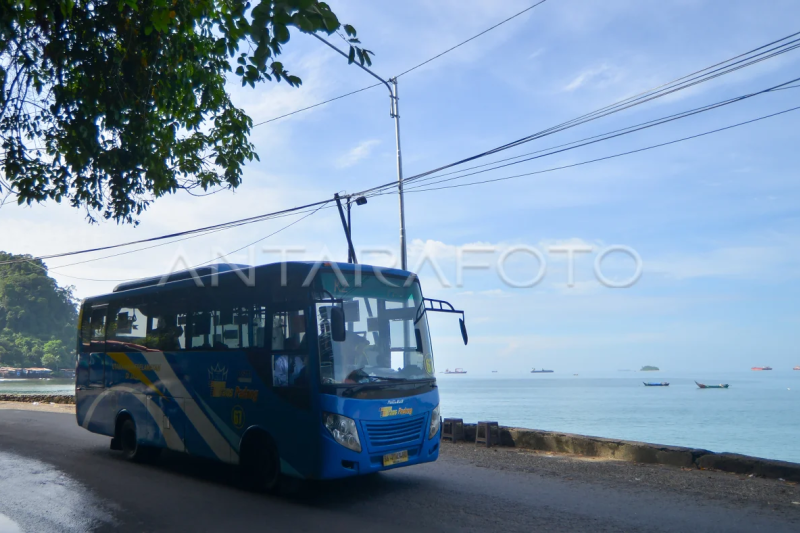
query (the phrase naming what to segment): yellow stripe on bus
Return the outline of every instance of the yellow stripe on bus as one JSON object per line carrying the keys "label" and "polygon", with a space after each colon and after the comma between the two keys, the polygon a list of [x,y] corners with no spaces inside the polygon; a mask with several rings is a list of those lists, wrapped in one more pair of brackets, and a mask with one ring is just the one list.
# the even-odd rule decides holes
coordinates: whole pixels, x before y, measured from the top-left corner
{"label": "yellow stripe on bus", "polygon": [[139,367],[142,365],[137,365],[131,361],[129,357],[125,353],[119,352],[107,352],[108,356],[119,365],[120,369],[126,371],[134,378],[138,380],[148,387],[157,394],[163,398],[167,398],[147,377]]}

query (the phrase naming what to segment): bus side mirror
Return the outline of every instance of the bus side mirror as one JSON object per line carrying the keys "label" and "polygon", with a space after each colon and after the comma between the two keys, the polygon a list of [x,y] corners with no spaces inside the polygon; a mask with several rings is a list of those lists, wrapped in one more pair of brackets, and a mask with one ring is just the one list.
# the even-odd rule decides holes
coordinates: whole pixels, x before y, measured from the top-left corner
{"label": "bus side mirror", "polygon": [[330,309],[331,330],[332,340],[336,342],[340,342],[344,341],[346,336],[344,311],[341,307],[333,306]]}
{"label": "bus side mirror", "polygon": [[459,321],[462,337],[465,346],[468,344],[468,335],[464,320],[463,318],[460,318]]}

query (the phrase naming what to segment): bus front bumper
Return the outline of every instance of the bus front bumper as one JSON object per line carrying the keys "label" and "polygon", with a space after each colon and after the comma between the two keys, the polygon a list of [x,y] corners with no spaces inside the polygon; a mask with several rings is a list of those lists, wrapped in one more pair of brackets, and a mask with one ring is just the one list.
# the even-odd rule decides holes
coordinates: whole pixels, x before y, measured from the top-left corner
{"label": "bus front bumper", "polygon": [[[372,453],[366,449],[363,443],[361,452],[356,452],[345,447],[328,437],[323,438],[323,455],[321,479],[331,479],[362,475],[418,464],[435,461],[439,456],[440,431],[433,438],[428,439],[426,435],[424,440],[393,449]],[[385,463],[394,463],[386,466]]]}

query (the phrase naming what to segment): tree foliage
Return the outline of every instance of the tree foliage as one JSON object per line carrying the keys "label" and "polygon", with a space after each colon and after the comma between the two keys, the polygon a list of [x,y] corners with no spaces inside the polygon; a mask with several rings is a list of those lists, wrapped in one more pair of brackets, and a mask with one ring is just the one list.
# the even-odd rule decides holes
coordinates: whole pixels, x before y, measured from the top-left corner
{"label": "tree foliage", "polygon": [[370,51],[360,48],[354,27],[342,24],[326,3],[316,0],[283,0],[252,2],[235,0],[0,0],[0,137],[3,153],[0,163],[6,182],[0,185],[15,192],[19,203],[68,200],[73,206],[85,208],[91,221],[96,215],[131,224],[154,199],[182,188],[238,187],[244,164],[258,157],[248,139],[253,122],[243,110],[234,106],[224,86],[231,71],[244,86],[274,80],[297,86],[302,82],[277,59],[290,37],[290,27],[308,33],[345,31],[351,57],[370,64]]}
{"label": "tree foliage", "polygon": [[0,266],[0,366],[71,366],[70,356],[74,353],[76,337],[77,306],[70,287],[59,287],[55,280],[48,276],[46,266],[40,261],[27,256],[14,255],[0,252],[0,262],[26,260]]}

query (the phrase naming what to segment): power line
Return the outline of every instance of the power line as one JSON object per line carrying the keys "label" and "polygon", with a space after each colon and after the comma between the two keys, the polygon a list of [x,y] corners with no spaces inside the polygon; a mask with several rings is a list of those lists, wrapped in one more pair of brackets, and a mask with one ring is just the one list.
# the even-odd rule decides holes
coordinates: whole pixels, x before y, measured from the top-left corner
{"label": "power line", "polygon": [[[481,36],[506,23],[545,2],[547,0],[540,0],[540,1],[507,18],[502,21],[442,52],[404,71],[396,76],[398,78],[448,53],[473,40]],[[377,83],[309,106],[254,124],[253,128],[315,108],[340,99],[356,94],[381,85]]]}
{"label": "power line", "polygon": [[[232,251],[226,253],[223,257],[226,257],[245,249],[279,233],[300,222],[312,216],[325,207],[325,203],[304,216],[296,220],[274,232],[267,235],[251,243]],[[193,269],[215,260],[213,259],[198,264],[191,267]]]}
{"label": "power line", "polygon": [[[195,233],[183,238],[150,246],[139,248],[132,250],[76,262],[60,265],[47,267],[51,270],[64,268],[96,261],[104,259],[112,258],[135,253],[155,248],[169,245],[195,238],[207,236],[230,228],[228,226],[201,233]],[[295,214],[302,214],[313,209],[309,209],[265,218],[257,222],[267,221],[285,217]]]}
{"label": "power line", "polygon": [[[638,149],[568,165],[537,171],[498,178],[467,183],[445,186],[430,186],[457,179],[462,179],[480,172],[439,181],[431,184],[423,185],[419,185],[407,188],[407,192],[426,192],[446,189],[457,188],[503,181],[561,170],[603,161],[650,150],[674,144],[724,131],[770,118],[800,109],[800,106],[785,110],[725,127],[719,128],[702,133]],[[229,256],[279,233],[315,214],[326,206],[330,199],[315,209],[309,209],[305,211],[307,214],[274,232],[249,244],[232,251],[226,253],[225,257]],[[724,101],[724,103],[711,104],[698,109],[706,110],[730,103],[734,101],[738,101],[746,97],[739,97],[737,98]],[[700,111],[694,110],[693,110],[666,117],[673,120],[694,114]],[[130,281],[113,279],[109,280],[101,280],[71,276],[65,274],[57,273],[71,278],[93,281]],[[110,256],[92,259],[83,262],[90,262],[106,258],[125,254],[115,254],[114,256]],[[210,260],[192,266],[191,268],[197,268],[214,260]],[[754,94],[761,94],[768,91],[777,90],[777,86]],[[370,197],[386,195],[391,193],[379,193],[370,194]],[[785,83],[792,83],[798,80],[792,80]],[[608,137],[600,140],[605,140],[612,137]],[[32,260],[24,260],[28,263]],[[482,172],[496,169],[489,169]],[[61,268],[68,265],[54,268]]]}
{"label": "power line", "polygon": [[383,84],[377,83],[333,98],[332,98],[285,114],[263,121],[253,125],[253,128],[299,113],[304,111],[309,110],[334,101],[356,94]]}
{"label": "power line", "polygon": [[[607,115],[621,110],[620,105],[627,104],[625,108],[644,103],[734,71],[800,47],[796,44],[800,39],[795,40],[710,72],[703,76],[691,77],[735,60],[748,56],[753,53],[800,34],[798,32],[727,60],[705,68],[629,98],[623,100],[559,125],[454,163],[404,179],[404,184],[441,171],[518,145]],[[331,200],[322,200],[301,206],[211,226],[113,245],[44,256],[34,258],[42,260],[101,251],[139,244],[175,238],[198,233],[207,233],[211,230],[227,229],[264,220],[280,215],[289,214],[328,203]],[[387,183],[352,195],[357,196],[379,192],[386,188],[396,186],[396,181]],[[1,265],[27,261],[21,260],[0,262]],[[683,84],[675,84],[686,79]],[[655,95],[649,94],[656,90]]]}
{"label": "power line", "polygon": [[[260,242],[281,232],[315,214],[326,205],[323,204],[305,215],[273,232],[245,246],[226,253],[223,257],[227,257],[244,249]],[[70,278],[88,281],[109,282],[107,281],[121,282],[130,281],[133,279],[104,279],[84,278],[56,272],[55,274],[62,275]],[[106,258],[125,254],[115,254],[115,255],[96,258],[81,262],[86,263],[101,260]],[[194,269],[214,261],[214,259],[188,267]],[[28,259],[27,262],[47,272],[48,268],[37,265]],[[71,265],[63,265],[55,268],[62,268]],[[136,251],[142,251],[140,249],[125,253],[132,253]],[[162,244],[172,244],[176,241]]]}
{"label": "power line", "polygon": [[34,258],[0,262],[0,265],[10,264],[24,262],[33,259],[43,260],[82,254],[118,248],[133,245],[163,240],[198,233],[203,233],[213,229],[227,229],[268,219],[276,216],[295,212],[327,203],[331,200],[322,200],[315,202],[283,210],[232,221],[215,225],[144,239],[106,246],[69,252],[41,256]]}
{"label": "power line", "polygon": [[[726,60],[689,74],[586,114],[522,138],[486,151],[407,178],[403,182],[410,182],[477,159],[574,127],[685,89],[730,73],[793,50],[800,48],[800,38],[767,50],[764,49],[800,34],[795,33]],[[365,195],[397,186],[395,181],[358,192],[357,195]]]}
{"label": "power line", "polygon": [[[72,279],[76,279],[85,281],[106,282],[112,281],[117,282],[132,281],[128,279],[100,279],[79,277],[61,273],[56,271],[54,274],[67,277]],[[22,262],[26,262],[35,267],[40,269],[49,274],[51,272],[48,268],[38,265],[31,260],[26,260]]]}
{"label": "power line", "polygon": [[[462,184],[450,185],[446,186],[414,189],[412,188],[406,191],[416,193],[447,189],[457,188],[504,181],[539,174],[581,166],[650,150],[713,134],[770,118],[794,111],[800,109],[800,106],[799,106],[724,127],[666,142],[657,144],[634,150],[619,153],[573,164],[499,178],[484,180]],[[381,193],[377,195],[391,194],[389,193]]]}
{"label": "power line", "polygon": [[[781,89],[786,85],[800,81],[800,77],[763,90],[699,107],[620,129],[590,137],[577,141],[493,162],[449,173],[426,177],[415,181],[415,186],[407,187],[406,190],[413,190],[427,185],[419,182],[434,180],[436,184],[461,179],[478,174],[492,171],[586,146],[678,120],[716,109],[754,97]],[[448,175],[459,174],[471,170],[492,165],[497,163],[504,163],[496,166],[449,178],[441,179]],[[531,156],[521,160],[505,163],[503,162],[521,158]]]}
{"label": "power line", "polygon": [[450,52],[475,39],[487,33],[504,24],[544,3],[547,0],[542,0],[509,17],[498,23],[475,35],[438,54],[426,60],[395,76],[397,78],[406,74]]}
{"label": "power line", "polygon": [[[740,64],[743,60],[704,75],[692,78],[680,84],[670,83],[660,86],[654,93],[638,95],[627,99],[561,124],[522,138],[477,155],[408,178],[411,181],[440,171],[449,168],[512,148],[520,145],[609,115],[694,86],[787,52],[800,48],[800,44],[793,45],[763,57],[757,57],[765,53],[758,54],[747,63]],[[783,46],[800,42],[800,38],[789,43]],[[687,76],[674,81],[684,80]],[[773,52],[774,48],[766,52]]]}

